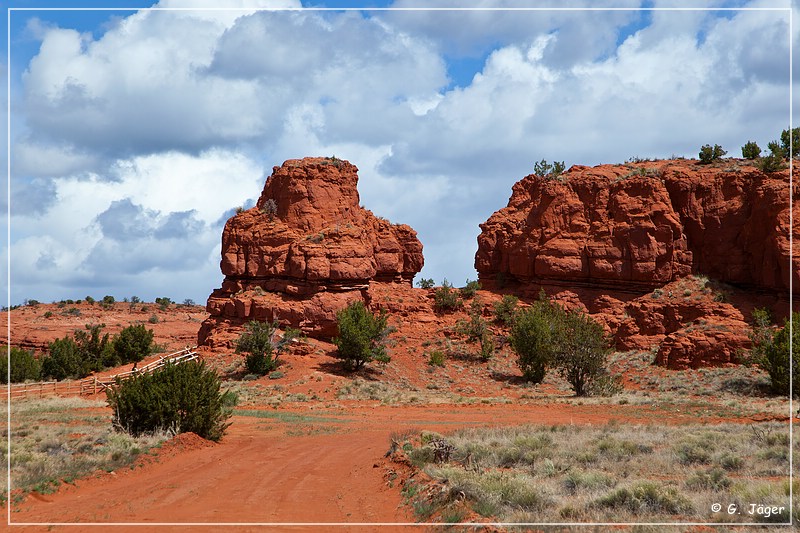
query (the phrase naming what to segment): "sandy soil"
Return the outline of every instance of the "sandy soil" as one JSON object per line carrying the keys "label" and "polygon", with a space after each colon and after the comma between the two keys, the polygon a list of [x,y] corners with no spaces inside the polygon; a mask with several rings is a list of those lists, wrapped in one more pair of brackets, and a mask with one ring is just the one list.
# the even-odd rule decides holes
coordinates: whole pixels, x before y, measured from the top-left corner
{"label": "sandy soil", "polygon": [[[403,504],[398,483],[389,481],[389,472],[398,466],[383,459],[393,435],[425,429],[445,433],[464,427],[527,424],[604,424],[610,421],[640,424],[742,422],[786,419],[782,405],[770,407],[770,399],[746,397],[747,408],[731,414],[729,404],[699,396],[697,403],[669,401],[655,394],[645,403],[576,399],[555,381],[532,388],[520,384],[512,353],[503,345],[488,364],[468,355],[448,361],[444,368],[426,365],[427,353],[438,346],[430,340],[448,338],[456,317],[439,317],[425,325],[399,321],[391,348],[392,362],[389,366],[372,365],[355,377],[340,371],[330,343],[314,340],[300,343],[282,357],[281,377],[243,381],[242,357],[231,350],[201,351],[202,356],[228,380],[225,386],[237,388],[243,401],[224,440],[215,444],[187,434],[161,447],[154,456],[144,456],[133,468],[90,476],[49,495],[32,494],[12,506],[11,523],[137,523],[145,526],[114,526],[113,531],[155,531],[153,524],[168,522],[188,525],[165,528],[170,531],[263,531],[262,523],[381,523],[414,522],[413,513]],[[202,308],[173,307],[162,312],[152,303],[143,311],[118,302],[110,311],[83,303],[80,316],[59,314],[64,310],[53,303],[12,311],[12,342],[41,350],[49,340],[66,335],[88,323],[106,323],[109,334],[139,320],[155,330],[156,342],[174,351],[192,343],[204,314]],[[668,376],[668,370],[653,367],[629,368],[644,375]],[[327,531],[331,526],[277,527],[269,530]],[[334,531],[374,531],[376,526],[341,526]],[[69,527],[68,531],[101,531],[108,528],[83,526]],[[46,531],[50,526],[31,525],[13,531]],[[189,525],[201,523],[238,524],[230,527]],[[409,527],[394,526],[380,531],[410,531]],[[158,315],[158,322],[150,324],[148,317]]]}

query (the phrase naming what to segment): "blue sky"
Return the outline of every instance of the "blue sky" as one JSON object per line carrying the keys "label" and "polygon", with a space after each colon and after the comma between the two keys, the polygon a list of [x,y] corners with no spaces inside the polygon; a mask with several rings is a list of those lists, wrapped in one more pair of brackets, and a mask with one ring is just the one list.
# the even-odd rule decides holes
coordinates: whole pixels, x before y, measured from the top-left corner
{"label": "blue sky", "polygon": [[[720,143],[734,156],[748,139],[765,146],[789,125],[789,11],[670,11],[669,7],[786,8],[786,0],[697,2],[621,0],[550,2],[559,6],[657,8],[653,11],[318,11],[258,11],[258,7],[298,7],[299,0],[163,0],[157,7],[241,6],[242,11],[12,11],[10,30],[10,65],[11,107],[11,243],[3,248],[3,263],[11,257],[11,304],[32,298],[43,301],[104,295],[203,300],[221,282],[219,245],[223,223],[238,205],[253,205],[271,168],[292,157],[337,155],[359,166],[361,202],[380,216],[415,227],[423,244],[426,263],[422,276],[460,284],[477,276],[472,268],[479,223],[506,204],[512,187],[541,158],[590,165],[644,157],[695,156],[701,144]],[[394,0],[354,2],[320,0],[301,4],[328,7],[547,7],[548,3],[531,1]],[[73,3],[84,7],[144,7],[155,4],[135,0]],[[11,0],[9,7],[65,7],[70,2]]]}

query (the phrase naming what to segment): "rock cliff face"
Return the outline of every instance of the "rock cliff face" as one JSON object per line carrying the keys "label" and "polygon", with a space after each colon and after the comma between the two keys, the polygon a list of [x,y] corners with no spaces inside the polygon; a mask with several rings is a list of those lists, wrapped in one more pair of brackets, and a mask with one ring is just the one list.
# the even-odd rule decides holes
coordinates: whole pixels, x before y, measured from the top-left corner
{"label": "rock cliff face", "polygon": [[[796,296],[800,290],[800,256],[790,257],[789,174],[785,171],[766,175],[745,161],[727,161],[705,166],[693,161],[677,160],[593,167],[575,166],[555,180],[529,175],[514,185],[508,206],[494,213],[481,227],[475,263],[483,287],[513,286],[513,290],[530,295],[541,288],[569,307],[582,307],[604,324],[619,350],[659,348],[654,362],[670,368],[693,368],[734,363],[749,346],[747,321],[756,302],[785,314],[791,277]],[[794,187],[794,237],[800,243],[800,188]]]}
{"label": "rock cliff face", "polygon": [[[709,166],[682,160],[592,167],[575,166],[553,181],[530,174],[515,185],[508,206],[494,213],[481,227],[475,265],[484,286],[500,280],[523,282],[558,282],[631,290],[650,290],[693,273],[741,287],[787,293],[791,276],[796,294],[800,291],[800,257],[789,258],[789,170],[766,175],[747,162],[726,161]],[[800,237],[800,205],[796,186],[793,236]]]}
{"label": "rock cliff face", "polygon": [[223,233],[221,269],[225,277],[221,288],[214,291],[208,299],[207,309],[211,316],[204,322],[198,335],[198,343],[211,345],[230,344],[232,331],[248,320],[276,320],[318,336],[336,335],[335,313],[354,299],[369,300],[369,284],[377,282],[410,284],[423,265],[422,246],[413,229],[406,225],[393,224],[359,205],[357,168],[349,162],[333,158],[307,158],[300,160],[290,160],[273,170],[255,207],[237,214],[226,223]]}

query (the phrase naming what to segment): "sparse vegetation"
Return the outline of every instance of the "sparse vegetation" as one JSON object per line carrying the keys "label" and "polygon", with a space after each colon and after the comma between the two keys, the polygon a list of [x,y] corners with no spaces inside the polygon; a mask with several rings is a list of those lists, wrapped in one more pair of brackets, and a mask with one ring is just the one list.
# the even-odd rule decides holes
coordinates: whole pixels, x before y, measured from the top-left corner
{"label": "sparse vegetation", "polygon": [[432,350],[429,355],[428,360],[428,364],[431,366],[436,366],[443,367],[445,363],[445,355],[443,351],[439,350]]}
{"label": "sparse vegetation", "polygon": [[563,173],[565,169],[565,165],[563,161],[559,162],[555,161],[551,164],[544,160],[534,163],[534,174],[547,179],[555,179]]}
{"label": "sparse vegetation", "polygon": [[448,283],[447,279],[444,279],[441,286],[435,290],[434,297],[434,309],[438,312],[445,312],[457,310],[463,307],[463,301],[459,299],[458,292],[454,289],[452,284]]}
{"label": "sparse vegetation", "polygon": [[431,278],[421,278],[417,283],[418,287],[424,289],[430,289],[434,287],[435,283],[433,279]]}
{"label": "sparse vegetation", "polygon": [[356,300],[337,314],[337,321],[339,336],[332,340],[338,349],[337,356],[341,360],[346,370],[355,370],[360,368],[366,363],[373,361],[388,363],[390,358],[386,351],[385,341],[390,331],[387,325],[388,317],[383,309],[377,316],[367,309],[362,301]]}
{"label": "sparse vegetation", "polygon": [[[113,431],[108,415],[98,416],[97,411],[104,402],[75,398],[55,398],[15,399],[13,403],[13,417],[10,436],[13,453],[10,473],[13,487],[25,493],[35,491],[44,494],[52,493],[63,483],[69,483],[100,470],[111,472],[123,468],[131,467],[139,455],[158,445],[167,438],[166,433],[157,433],[136,438]],[[8,457],[7,438],[1,438],[0,443],[3,458]],[[7,417],[6,403],[2,402],[2,418]]]}
{"label": "sparse vegetation", "polygon": [[759,169],[763,172],[768,173],[776,172],[782,170],[786,168],[782,156],[776,155],[774,152],[768,155],[759,159],[757,165]]}
{"label": "sparse vegetation", "polygon": [[519,300],[516,296],[510,295],[504,295],[501,301],[495,303],[494,308],[494,321],[499,324],[503,324],[509,328],[513,323]]}
{"label": "sparse vegetation", "polygon": [[[493,520],[508,522],[604,522],[668,522],[678,520],[709,520],[710,504],[721,500],[742,505],[748,496],[768,506],[783,507],[786,520],[788,489],[783,480],[769,477],[788,467],[788,457],[764,459],[762,451],[766,438],[784,443],[783,449],[788,450],[788,430],[783,423],[756,424],[749,434],[737,424],[678,426],[637,426],[610,424],[600,427],[578,425],[464,429],[447,436],[424,431],[417,436],[406,436],[396,444],[404,450],[415,467],[423,470],[434,481],[429,485],[421,484],[414,478],[406,482],[403,493],[410,506],[426,510],[427,516],[443,518],[461,506]],[[681,449],[681,443],[688,443],[691,449],[703,449],[703,443],[717,443],[706,447],[703,461],[684,461],[676,451]],[[771,517],[723,513],[711,514],[715,522],[764,521]],[[735,478],[729,477],[723,465],[732,457],[738,458]],[[435,453],[442,441],[450,448],[449,459],[443,461]]]}
{"label": "sparse vegetation", "polygon": [[267,199],[262,208],[261,211],[268,216],[269,221],[273,221],[277,213],[277,205],[274,199],[270,198]]}
{"label": "sparse vegetation", "polygon": [[464,299],[470,299],[474,297],[481,288],[480,283],[476,280],[471,281],[467,278],[465,286],[461,288],[459,292],[461,297]]}

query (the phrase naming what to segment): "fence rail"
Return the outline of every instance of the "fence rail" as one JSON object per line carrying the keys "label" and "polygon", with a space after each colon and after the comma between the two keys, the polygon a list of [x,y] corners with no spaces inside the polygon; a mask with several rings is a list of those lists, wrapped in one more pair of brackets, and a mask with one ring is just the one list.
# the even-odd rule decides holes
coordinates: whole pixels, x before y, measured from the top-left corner
{"label": "fence rail", "polygon": [[4,395],[10,391],[11,398],[41,397],[55,395],[59,396],[92,395],[102,392],[115,383],[117,379],[125,380],[135,375],[150,373],[168,364],[180,364],[198,359],[200,357],[193,351],[196,346],[162,356],[146,365],[131,370],[108,376],[94,376],[78,380],[38,382],[13,384],[0,386],[0,391]]}

